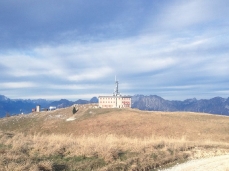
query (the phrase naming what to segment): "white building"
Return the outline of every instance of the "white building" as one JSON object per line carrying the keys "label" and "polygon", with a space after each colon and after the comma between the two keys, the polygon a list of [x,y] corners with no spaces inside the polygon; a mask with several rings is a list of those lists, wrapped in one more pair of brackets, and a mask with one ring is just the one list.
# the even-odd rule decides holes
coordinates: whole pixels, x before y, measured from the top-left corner
{"label": "white building", "polygon": [[48,110],[50,111],[55,110],[56,110],[56,106],[50,106]]}
{"label": "white building", "polygon": [[116,86],[115,90],[113,94],[113,96],[99,96],[99,107],[104,108],[131,108],[131,96],[123,96],[119,93],[118,88],[118,81],[115,81]]}

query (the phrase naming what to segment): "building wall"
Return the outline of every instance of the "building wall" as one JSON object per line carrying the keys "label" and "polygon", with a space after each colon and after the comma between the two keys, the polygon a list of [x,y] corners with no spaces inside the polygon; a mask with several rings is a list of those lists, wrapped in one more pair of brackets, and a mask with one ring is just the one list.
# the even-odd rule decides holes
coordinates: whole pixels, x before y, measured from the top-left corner
{"label": "building wall", "polygon": [[101,96],[103,97],[99,97],[99,107],[104,108],[114,108],[116,104],[115,98],[114,98],[111,96]]}
{"label": "building wall", "polygon": [[130,108],[131,106],[131,97],[129,96],[99,96],[99,107],[104,108]]}
{"label": "building wall", "polygon": [[122,99],[122,104],[124,108],[131,108],[131,97],[127,96],[124,96]]}

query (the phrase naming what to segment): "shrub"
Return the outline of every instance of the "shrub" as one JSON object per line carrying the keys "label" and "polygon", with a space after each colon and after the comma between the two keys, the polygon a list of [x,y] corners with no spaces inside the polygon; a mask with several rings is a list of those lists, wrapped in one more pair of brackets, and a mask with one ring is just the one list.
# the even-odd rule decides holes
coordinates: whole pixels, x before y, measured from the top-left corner
{"label": "shrub", "polygon": [[73,107],[73,109],[72,113],[75,114],[77,111],[75,107]]}

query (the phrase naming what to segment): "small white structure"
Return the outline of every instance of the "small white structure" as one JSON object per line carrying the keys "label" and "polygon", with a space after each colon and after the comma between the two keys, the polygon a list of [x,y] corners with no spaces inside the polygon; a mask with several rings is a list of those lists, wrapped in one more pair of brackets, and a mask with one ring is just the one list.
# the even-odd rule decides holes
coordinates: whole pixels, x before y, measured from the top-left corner
{"label": "small white structure", "polygon": [[56,106],[50,106],[49,109],[49,111],[56,110]]}
{"label": "small white structure", "polygon": [[40,112],[40,105],[37,105],[36,108],[36,112]]}

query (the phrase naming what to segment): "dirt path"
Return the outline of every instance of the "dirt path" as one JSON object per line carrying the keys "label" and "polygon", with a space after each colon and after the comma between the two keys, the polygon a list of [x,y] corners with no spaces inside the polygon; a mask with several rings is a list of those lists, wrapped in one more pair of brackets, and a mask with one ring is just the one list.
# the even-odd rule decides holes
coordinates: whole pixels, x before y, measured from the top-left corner
{"label": "dirt path", "polygon": [[224,156],[219,156],[208,158],[193,160],[190,161],[173,167],[169,169],[163,170],[166,171],[211,171],[229,171],[229,155],[222,155]]}

